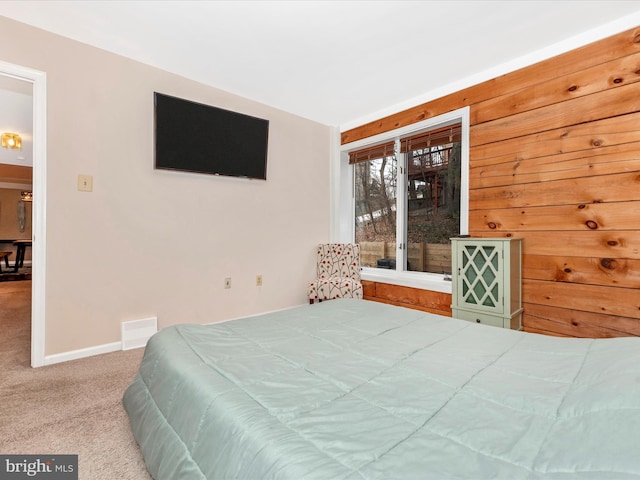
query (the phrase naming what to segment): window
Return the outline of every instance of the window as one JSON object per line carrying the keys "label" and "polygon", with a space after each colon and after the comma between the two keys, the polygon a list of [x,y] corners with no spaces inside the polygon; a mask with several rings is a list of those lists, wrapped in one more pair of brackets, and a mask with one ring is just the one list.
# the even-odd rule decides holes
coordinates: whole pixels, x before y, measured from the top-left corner
{"label": "window", "polygon": [[437,118],[379,136],[368,144],[363,141],[344,146],[343,154],[348,157],[352,186],[352,200],[349,213],[352,219],[352,240],[360,244],[364,279],[368,275],[387,278],[394,283],[420,286],[424,282],[439,283],[441,291],[450,291],[451,257],[451,238],[468,232],[468,108]]}
{"label": "window", "polygon": [[[397,162],[393,142],[388,144],[350,153],[350,162],[354,169],[354,217],[355,241],[361,245],[361,265],[368,267],[389,268],[390,259],[395,261],[397,194]],[[393,254],[388,256],[385,252],[390,248],[394,250]]]}

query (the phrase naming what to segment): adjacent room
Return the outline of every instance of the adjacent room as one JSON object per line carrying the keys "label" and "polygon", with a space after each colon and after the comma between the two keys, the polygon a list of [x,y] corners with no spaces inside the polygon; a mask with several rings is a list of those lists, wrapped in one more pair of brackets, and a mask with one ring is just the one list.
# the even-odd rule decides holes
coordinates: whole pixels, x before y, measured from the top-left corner
{"label": "adjacent room", "polygon": [[635,1],[197,1],[27,1],[0,1],[0,135],[0,478],[33,464],[81,479],[343,478],[347,479],[640,478],[640,93],[640,3]]}

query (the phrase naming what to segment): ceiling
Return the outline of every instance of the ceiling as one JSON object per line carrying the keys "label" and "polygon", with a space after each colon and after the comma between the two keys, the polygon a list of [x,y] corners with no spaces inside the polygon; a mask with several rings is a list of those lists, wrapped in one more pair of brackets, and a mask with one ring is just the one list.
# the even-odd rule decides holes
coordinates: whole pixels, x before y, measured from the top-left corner
{"label": "ceiling", "polygon": [[559,53],[557,45],[584,44],[640,24],[640,1],[519,0],[505,1],[424,0],[420,1],[314,1],[310,0],[262,1],[50,1],[0,1],[0,14],[140,61],[330,126],[351,127],[493,77]]}

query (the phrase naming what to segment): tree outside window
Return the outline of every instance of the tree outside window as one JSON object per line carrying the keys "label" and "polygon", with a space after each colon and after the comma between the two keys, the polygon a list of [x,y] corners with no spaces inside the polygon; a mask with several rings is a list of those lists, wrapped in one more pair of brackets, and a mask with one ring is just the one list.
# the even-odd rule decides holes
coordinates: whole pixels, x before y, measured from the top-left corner
{"label": "tree outside window", "polygon": [[451,255],[450,238],[460,234],[461,201],[461,132],[460,123],[446,127],[433,129],[400,139],[397,144],[391,143],[376,146],[350,153],[350,158],[354,171],[354,201],[355,241],[361,245],[361,261],[363,266],[395,270],[437,273],[451,273]]}

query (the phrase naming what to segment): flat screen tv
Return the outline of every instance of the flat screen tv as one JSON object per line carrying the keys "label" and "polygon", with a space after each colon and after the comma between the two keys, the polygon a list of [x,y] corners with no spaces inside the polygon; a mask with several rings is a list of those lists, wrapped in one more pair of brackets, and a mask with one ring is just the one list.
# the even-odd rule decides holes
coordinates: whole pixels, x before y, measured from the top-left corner
{"label": "flat screen tv", "polygon": [[227,176],[241,177],[266,180],[268,133],[269,122],[267,120],[154,92],[155,134],[155,168]]}

